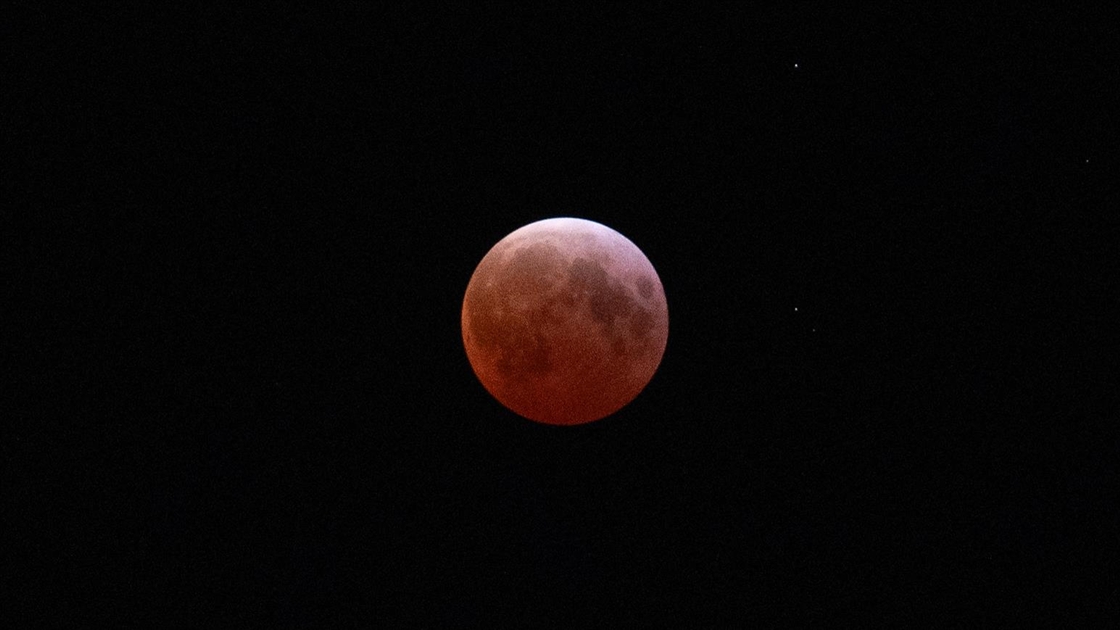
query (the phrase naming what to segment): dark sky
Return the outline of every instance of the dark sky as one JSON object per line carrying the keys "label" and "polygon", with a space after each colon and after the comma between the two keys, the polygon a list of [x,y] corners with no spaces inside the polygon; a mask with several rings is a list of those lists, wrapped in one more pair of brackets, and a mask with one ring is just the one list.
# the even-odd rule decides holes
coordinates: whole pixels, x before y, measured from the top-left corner
{"label": "dark sky", "polygon": [[[0,235],[9,304],[7,380],[21,403],[3,427],[4,607],[33,626],[105,619],[159,628],[222,621],[241,627],[439,627],[687,625],[850,623],[977,625],[1075,606],[1116,616],[1119,599],[1080,588],[1116,566],[1103,550],[1117,541],[1116,363],[1104,313],[1116,304],[1116,166],[1108,149],[1114,126],[1115,35],[1100,16],[1055,9],[953,14],[924,11],[564,9],[381,9],[373,3],[336,9],[71,9],[63,16],[33,7],[4,27],[10,82],[4,138],[22,167],[6,178],[15,214]],[[638,244],[660,273],[668,300],[671,332],[661,368],[639,399],[612,417],[580,428],[541,427],[504,410],[476,381],[462,348],[458,310],[472,269],[494,243],[520,226],[550,216],[577,216],[607,224]]]}

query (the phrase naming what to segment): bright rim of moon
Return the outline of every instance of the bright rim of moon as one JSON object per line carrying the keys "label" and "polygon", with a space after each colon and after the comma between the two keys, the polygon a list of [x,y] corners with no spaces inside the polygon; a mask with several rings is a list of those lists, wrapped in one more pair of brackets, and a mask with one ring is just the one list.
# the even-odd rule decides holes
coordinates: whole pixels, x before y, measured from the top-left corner
{"label": "bright rim of moon", "polygon": [[464,344],[471,366],[487,391],[510,410],[533,421],[557,425],[583,424],[608,416],[631,402],[648,384],[662,360],[668,333],[667,305],[661,281],[649,260],[631,241],[614,230],[596,222],[574,218],[552,218],[522,226],[498,242],[482,259],[469,281],[463,303],[461,324]]}

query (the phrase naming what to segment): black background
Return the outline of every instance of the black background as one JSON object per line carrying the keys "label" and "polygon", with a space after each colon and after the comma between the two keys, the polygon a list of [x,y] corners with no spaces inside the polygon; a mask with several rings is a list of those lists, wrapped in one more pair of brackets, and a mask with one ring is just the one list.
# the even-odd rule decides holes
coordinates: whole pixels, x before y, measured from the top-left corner
{"label": "black background", "polygon": [[[575,9],[419,9],[344,4],[343,8],[75,9],[56,15],[34,6],[4,27],[10,83],[4,139],[20,167],[5,177],[12,201],[3,236],[12,408],[3,422],[4,616],[32,626],[103,619],[161,628],[210,621],[246,626],[439,627],[550,624],[621,626],[841,623],[857,615],[901,625],[981,623],[1063,609],[1116,615],[1117,461],[1114,354],[1104,313],[1116,304],[1115,165],[1111,160],[1115,39],[1102,16],[1053,9],[945,14],[900,7],[892,11]],[[477,382],[462,350],[458,309],[472,269],[494,243],[519,226],[550,216],[577,216],[605,223],[637,243],[659,272],[669,301],[670,340],[659,372],[638,399],[610,419],[573,429],[535,425],[503,409]]]}

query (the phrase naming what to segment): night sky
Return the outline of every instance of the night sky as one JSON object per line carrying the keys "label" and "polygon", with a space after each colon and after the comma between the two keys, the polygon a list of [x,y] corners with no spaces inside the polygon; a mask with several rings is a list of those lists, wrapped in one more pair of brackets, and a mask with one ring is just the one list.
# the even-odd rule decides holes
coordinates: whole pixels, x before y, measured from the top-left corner
{"label": "night sky", "polygon": [[[805,625],[975,625],[1051,614],[1072,627],[1096,614],[1119,615],[1113,550],[1120,535],[1115,333],[1117,229],[1115,142],[1116,35],[1101,15],[1064,9],[941,13],[900,6],[892,11],[576,9],[395,9],[348,3],[343,8],[30,10],[4,27],[9,71],[3,141],[20,167],[4,175],[9,202],[0,243],[6,290],[6,382],[17,400],[2,422],[3,607],[4,627],[90,626],[101,620],[140,627],[515,627]],[[670,336],[661,367],[643,394],[616,415],[580,428],[536,425],[504,409],[478,383],[463,352],[459,315],[467,280],[489,247],[517,227],[551,216],[576,216],[609,225],[639,246],[660,274],[669,304]]]}

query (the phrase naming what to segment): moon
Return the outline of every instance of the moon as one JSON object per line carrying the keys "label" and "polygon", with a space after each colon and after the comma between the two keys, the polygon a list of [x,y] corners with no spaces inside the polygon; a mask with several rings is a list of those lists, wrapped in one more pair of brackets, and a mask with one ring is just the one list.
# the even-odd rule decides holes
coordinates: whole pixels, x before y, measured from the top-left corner
{"label": "moon", "polygon": [[630,403],[649,383],[660,364],[668,337],[668,311],[662,283],[652,264],[634,243],[613,229],[594,221],[565,217],[537,221],[517,229],[495,244],[479,263],[468,284],[463,302],[461,321],[464,346],[472,369],[487,391],[505,407],[529,420],[552,425],[578,425],[605,418]]}

